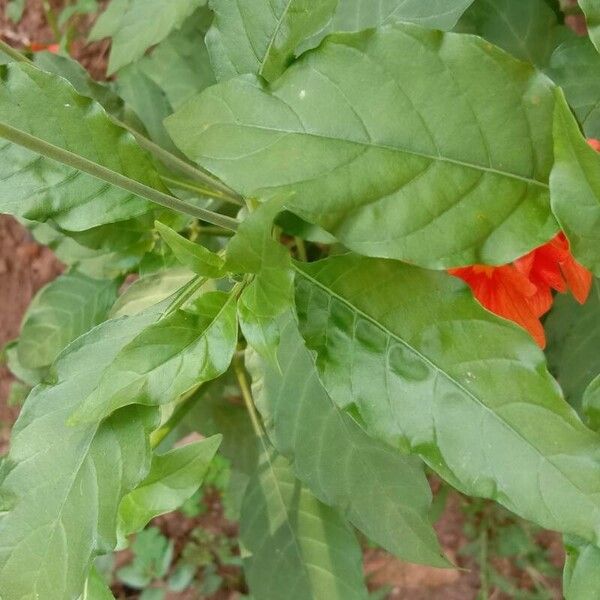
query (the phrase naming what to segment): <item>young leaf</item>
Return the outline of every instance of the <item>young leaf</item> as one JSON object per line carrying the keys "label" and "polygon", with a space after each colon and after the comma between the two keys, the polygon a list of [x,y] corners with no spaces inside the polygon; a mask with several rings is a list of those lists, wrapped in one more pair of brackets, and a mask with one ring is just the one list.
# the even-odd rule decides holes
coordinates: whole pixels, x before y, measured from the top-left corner
{"label": "young leaf", "polygon": [[172,31],[181,27],[187,18],[200,6],[205,4],[205,0],[171,0],[167,2],[160,0],[113,0],[106,11],[101,15],[89,36],[90,40],[97,40],[107,37],[112,37],[112,46],[108,70],[109,75],[114,73],[121,68],[142,57],[147,49],[165,39]]}
{"label": "young leaf", "polygon": [[502,48],[516,57],[540,67],[546,66],[554,49],[567,34],[568,29],[559,26],[557,16],[545,0],[520,0],[516,3],[512,0],[476,0],[459,21],[458,31],[476,34]]}
{"label": "young leaf", "polygon": [[557,92],[554,126],[555,146],[555,160],[550,179],[550,184],[552,208],[570,243],[572,253],[578,261],[600,276],[600,155],[587,144],[561,92]]}
{"label": "young leaf", "polygon": [[240,539],[248,555],[244,560],[244,568],[252,596],[264,600],[304,600],[311,598],[326,600],[367,600],[367,592],[363,580],[360,548],[351,530],[335,511],[317,501],[295,477],[287,460],[266,447],[262,453],[258,471],[249,484],[243,504],[240,525]]}
{"label": "young leaf", "polygon": [[224,270],[225,260],[218,255],[200,245],[190,241],[157,220],[155,224],[155,228],[172,251],[179,262],[190,269],[197,274],[209,278],[218,278],[224,275]]}
{"label": "young leaf", "polygon": [[66,426],[67,417],[81,406],[82,400],[96,388],[103,372],[123,347],[158,317],[160,311],[154,310],[132,318],[120,319],[104,323],[70,345],[55,362],[55,383],[36,387],[27,400],[12,434],[10,455],[2,467],[0,499],[4,513],[0,522],[0,590],[5,598],[43,598],[47,600],[61,600],[78,597],[82,590],[93,556],[113,550],[116,541],[117,513],[121,498],[144,478],[150,463],[148,436],[155,419],[154,412],[143,407],[130,407],[103,422],[92,422],[80,427]]}
{"label": "young leaf", "polygon": [[259,75],[271,82],[279,76],[293,59],[294,51],[302,41],[319,31],[331,17],[338,0],[241,0],[234,2],[230,0],[210,0],[210,6],[215,12],[215,23],[208,33],[206,40],[214,69],[218,80],[224,80],[246,73]]}
{"label": "young leaf", "polygon": [[73,417],[72,422],[77,423],[104,418],[120,408],[131,404],[162,405],[177,399],[181,394],[202,383],[216,378],[227,370],[234,354],[237,341],[236,300],[234,295],[221,292],[210,292],[203,295],[187,310],[178,310],[146,328],[121,350],[102,376],[99,386],[85,401],[82,407]]}
{"label": "young leaf", "polygon": [[587,37],[576,37],[562,43],[552,54],[549,67],[546,72],[564,91],[567,101],[577,117],[587,137],[600,138],[600,55]]}
{"label": "young leaf", "polygon": [[244,290],[237,305],[241,329],[249,345],[271,362],[276,362],[275,356],[279,338],[279,317],[293,306],[293,276],[289,252],[280,244],[273,239],[272,231],[275,218],[283,208],[283,199],[274,199],[262,205],[245,219],[227,247],[227,267],[230,271],[254,274],[251,282]]}
{"label": "young leaf", "polygon": [[474,300],[469,289],[450,276],[391,261],[362,258],[351,254],[314,263],[297,265],[296,301],[302,332],[310,349],[317,352],[317,364],[321,380],[337,406],[354,409],[369,433],[396,446],[403,446],[420,456],[445,479],[469,495],[495,499],[510,510],[549,529],[571,533],[597,544],[600,540],[600,496],[600,448],[598,436],[585,427],[563,398],[557,384],[547,372],[543,354],[524,330],[487,312]]}
{"label": "young leaf", "polygon": [[344,511],[344,515],[372,541],[407,561],[445,567],[449,563],[444,559],[429,519],[431,492],[420,461],[414,457],[406,457],[390,447],[368,436],[349,415],[336,406],[321,384],[313,361],[298,331],[295,321],[290,318],[283,328],[277,357],[281,371],[263,362],[255,355],[249,354],[248,367],[253,376],[253,396],[274,444],[279,452],[290,458],[296,476],[323,502]]}
{"label": "young leaf", "polygon": [[585,15],[587,24],[589,37],[598,51],[600,51],[600,0],[578,0],[579,3]]}
{"label": "young leaf", "polygon": [[[207,89],[165,122],[172,139],[187,155],[248,196],[290,195],[285,207],[334,234],[341,242],[360,253],[399,259],[434,268],[480,263],[506,263],[548,240],[559,229],[549,207],[548,179],[553,157],[551,119],[554,101],[551,82],[529,65],[516,60],[477,37],[424,30],[413,25],[401,24],[374,31],[333,36],[291,66],[271,89],[248,75]],[[204,124],[190,130],[190,123]]]}
{"label": "young leaf", "polygon": [[544,326],[547,332],[548,340],[546,351],[550,368],[564,391],[566,398],[571,405],[580,410],[584,391],[596,375],[600,373],[600,354],[597,350],[600,346],[600,282],[596,280],[586,304],[582,306],[569,295],[560,295],[556,297],[553,307],[545,321]]}
{"label": "young leaf", "polygon": [[106,319],[109,311],[117,297],[117,283],[113,281],[93,279],[74,271],[60,277],[43,288],[35,297],[25,315],[17,348],[19,362],[28,369],[48,368],[61,351],[70,343]]}
{"label": "young leaf", "polygon": [[208,439],[181,447],[162,455],[154,455],[148,476],[133,490],[126,495],[121,502],[119,509],[120,532],[125,536],[140,530],[154,517],[176,510],[198,490],[221,441],[220,434]]}
{"label": "young leaf", "polygon": [[563,582],[563,592],[566,600],[597,600],[600,584],[600,549],[579,540],[569,538],[565,540],[566,560]]}
{"label": "young leaf", "polygon": [[132,284],[119,298],[112,308],[110,317],[131,316],[139,313],[153,305],[158,304],[176,293],[192,280],[194,276],[193,272],[183,266],[164,270],[141,277]]}

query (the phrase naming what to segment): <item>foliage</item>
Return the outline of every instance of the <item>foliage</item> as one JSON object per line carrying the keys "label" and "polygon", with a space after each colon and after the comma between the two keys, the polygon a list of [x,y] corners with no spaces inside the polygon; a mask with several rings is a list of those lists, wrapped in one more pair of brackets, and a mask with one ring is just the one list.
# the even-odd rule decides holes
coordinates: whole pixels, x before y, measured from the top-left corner
{"label": "foliage", "polygon": [[[510,554],[526,570],[547,576],[542,558],[532,550],[531,533],[538,525],[564,533],[568,557],[563,584],[567,600],[597,598],[596,574],[600,563],[600,390],[598,280],[600,265],[600,141],[599,104],[598,1],[581,0],[591,37],[577,38],[566,28],[563,10],[551,0],[300,0],[178,1],[111,0],[96,23],[91,38],[111,37],[110,82],[95,82],[67,53],[72,19],[96,8],[95,2],[72,2],[54,21],[62,55],[36,54],[32,60],[2,43],[0,67],[0,211],[16,215],[68,265],[65,274],[38,293],[4,359],[19,380],[12,399],[25,402],[0,472],[0,592],[1,600],[111,598],[100,567],[102,557],[131,544],[133,561],[118,571],[119,581],[153,599],[194,584],[206,596],[224,579],[221,565],[243,567],[251,596],[257,600],[364,599],[370,596],[361,573],[361,539],[365,537],[405,560],[450,568],[432,527],[432,501],[425,466],[475,501],[472,551]],[[200,520],[199,491],[205,479],[223,490],[228,515],[239,520],[240,546],[198,527],[180,556],[149,520],[179,508]],[[522,326],[531,311],[543,345],[542,315],[548,355]],[[530,524],[488,509],[494,501]],[[497,520],[509,525],[497,540],[489,534]],[[492,585],[518,593],[491,571]],[[555,294],[570,290],[581,305]],[[18,18],[20,2],[10,2],[11,16]]]}

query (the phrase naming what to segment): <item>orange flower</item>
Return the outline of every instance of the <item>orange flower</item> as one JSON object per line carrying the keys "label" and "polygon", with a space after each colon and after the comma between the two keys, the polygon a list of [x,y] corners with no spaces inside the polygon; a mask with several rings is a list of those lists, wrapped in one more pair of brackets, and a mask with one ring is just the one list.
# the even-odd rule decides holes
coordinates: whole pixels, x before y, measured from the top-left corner
{"label": "orange flower", "polygon": [[517,323],[530,332],[540,346],[545,347],[545,339],[544,330],[539,318],[547,309],[547,299],[540,299],[538,288],[524,275],[512,265],[496,267],[480,265],[475,265],[470,267],[451,269],[449,273],[462,279],[471,287],[474,295],[484,307],[496,314]]}
{"label": "orange flower", "polygon": [[569,249],[569,244],[563,233],[559,233],[555,238],[546,244],[534,250],[527,255],[515,261],[515,267],[526,276],[540,289],[546,287],[562,293],[569,289],[578,302],[582,304],[587,300],[592,284],[592,274],[573,258]]}
{"label": "orange flower", "polygon": [[545,347],[545,333],[539,318],[551,308],[553,300],[552,290],[563,292],[570,290],[577,301],[583,304],[589,295],[592,282],[592,274],[574,259],[570,252],[568,242],[564,234],[560,233],[554,239],[515,261],[514,264],[496,267],[480,265],[450,270],[451,274],[464,280],[471,288],[474,295],[482,305],[495,314],[514,321],[529,331],[535,340],[541,347]]}
{"label": "orange flower", "polygon": [[600,151],[600,140],[592,138],[587,138],[587,142],[592,148],[598,152]]}
{"label": "orange flower", "polygon": [[59,52],[60,48],[59,44],[51,44],[47,45],[36,42],[31,42],[30,46],[30,50],[33,52],[49,51],[49,52],[57,54]]}

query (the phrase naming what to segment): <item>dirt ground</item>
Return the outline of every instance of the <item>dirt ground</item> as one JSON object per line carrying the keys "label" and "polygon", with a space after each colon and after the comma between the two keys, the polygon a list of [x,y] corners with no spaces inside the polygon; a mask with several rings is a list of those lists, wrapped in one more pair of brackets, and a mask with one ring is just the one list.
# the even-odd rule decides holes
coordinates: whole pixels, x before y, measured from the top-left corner
{"label": "dirt ground", "polygon": [[[389,587],[388,600],[475,600],[478,594],[479,576],[474,562],[461,556],[460,550],[467,542],[463,531],[464,515],[460,507],[460,496],[451,494],[444,512],[436,527],[443,547],[449,557],[463,568],[454,570],[442,570],[403,563],[380,550],[370,549],[365,552],[365,571],[372,587]],[[18,335],[21,319],[31,299],[38,289],[61,273],[62,266],[50,250],[35,243],[26,230],[10,217],[0,215],[0,347]],[[0,0],[0,37],[15,47],[28,47],[32,42],[47,44],[53,41],[51,31],[44,18],[40,0],[30,0],[23,20],[18,26],[8,22],[4,16],[7,0]],[[81,40],[75,43],[73,54],[98,80],[104,77],[108,46],[106,42],[87,45]],[[7,406],[6,400],[11,378],[6,368],[0,366],[0,454],[4,454],[8,446],[10,428],[17,416],[18,409]],[[172,515],[158,520],[158,525],[172,539],[183,540],[196,524],[179,516]],[[544,533],[543,546],[551,548],[555,564],[560,565],[562,558],[559,536]],[[212,512],[212,520],[201,525],[209,527],[231,527],[224,521],[218,506]],[[83,31],[90,26],[90,20],[84,17],[80,24]],[[197,600],[192,597],[178,595],[179,600]],[[555,599],[561,598],[557,580]],[[508,563],[504,569],[508,572],[515,569]],[[494,600],[500,600],[506,596],[494,595]],[[60,5],[60,0],[53,0],[53,4]],[[218,600],[226,600],[221,594]]]}

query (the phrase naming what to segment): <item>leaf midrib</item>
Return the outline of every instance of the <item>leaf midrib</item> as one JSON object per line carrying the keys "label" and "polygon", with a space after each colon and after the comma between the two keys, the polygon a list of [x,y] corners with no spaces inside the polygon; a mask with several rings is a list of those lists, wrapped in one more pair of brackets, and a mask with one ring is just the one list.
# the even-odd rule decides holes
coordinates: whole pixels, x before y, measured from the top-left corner
{"label": "leaf midrib", "polygon": [[294,0],[288,0],[288,1],[281,15],[277,20],[277,24],[275,29],[272,34],[270,40],[260,65],[259,74],[262,75],[268,60],[273,47],[275,41],[281,29],[284,20]]}
{"label": "leaf midrib", "polygon": [[[478,171],[482,171],[503,177],[516,180],[548,190],[549,184],[539,180],[506,171],[467,162],[439,155],[434,155],[409,149],[404,147],[394,146],[381,143],[377,143],[330,136],[318,133],[314,133],[305,131],[289,130],[258,125],[250,125],[237,122],[233,126],[240,128],[280,133],[286,135],[297,135],[313,137],[324,140],[352,144],[368,148],[387,150],[393,152],[407,154],[418,157],[449,164]],[[212,127],[217,127],[223,123],[216,123],[208,126],[204,131],[204,133],[208,132]],[[217,160],[231,160],[214,157],[204,155],[206,158]],[[247,158],[244,155],[234,160]],[[255,152],[262,152],[263,148]]]}
{"label": "leaf midrib", "polygon": [[329,294],[348,307],[358,315],[370,322],[387,335],[396,340],[440,374],[459,389],[469,398],[493,416],[495,420],[500,422],[517,437],[523,441],[525,445],[535,450],[537,455],[543,460],[550,464],[564,479],[587,498],[587,494],[569,478],[568,474],[564,473],[553,461],[519,432],[507,421],[489,407],[475,395],[458,381],[453,378],[445,371],[430,359],[375,319],[356,307],[349,301],[332,290],[305,272],[295,264],[294,268],[297,273],[322,290]]}

